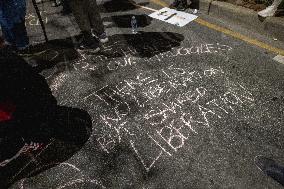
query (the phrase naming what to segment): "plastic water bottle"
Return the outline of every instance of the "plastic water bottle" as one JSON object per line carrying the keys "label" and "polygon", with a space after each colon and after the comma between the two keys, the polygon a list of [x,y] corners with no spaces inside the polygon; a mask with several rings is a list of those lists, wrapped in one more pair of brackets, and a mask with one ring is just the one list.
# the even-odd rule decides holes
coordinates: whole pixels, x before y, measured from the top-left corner
{"label": "plastic water bottle", "polygon": [[135,17],[136,16],[132,16],[131,21],[132,32],[133,34],[137,34],[137,27],[138,29],[137,21]]}

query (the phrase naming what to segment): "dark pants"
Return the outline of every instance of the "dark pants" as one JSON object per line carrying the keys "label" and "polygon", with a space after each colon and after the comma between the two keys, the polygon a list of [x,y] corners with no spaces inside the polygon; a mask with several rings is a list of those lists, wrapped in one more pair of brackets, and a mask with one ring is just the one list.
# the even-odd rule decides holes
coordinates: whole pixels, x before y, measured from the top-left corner
{"label": "dark pants", "polygon": [[67,13],[68,13],[72,12],[70,6],[69,1],[67,0],[61,0],[63,9],[62,8],[62,12]]}
{"label": "dark pants", "polygon": [[91,32],[92,28],[97,34],[101,34],[104,32],[104,28],[102,20],[100,15],[98,6],[96,2],[96,0],[71,0],[69,1],[70,7],[73,13],[77,23],[78,24],[81,31],[87,32]]}

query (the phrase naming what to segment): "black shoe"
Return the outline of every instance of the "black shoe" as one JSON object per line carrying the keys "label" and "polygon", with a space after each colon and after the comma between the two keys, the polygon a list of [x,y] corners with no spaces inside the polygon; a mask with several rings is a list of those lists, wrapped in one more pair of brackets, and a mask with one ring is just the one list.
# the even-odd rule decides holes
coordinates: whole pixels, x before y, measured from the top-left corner
{"label": "black shoe", "polygon": [[92,35],[96,41],[100,41],[99,42],[104,44],[105,43],[109,42],[109,39],[106,33],[107,32],[103,32],[102,34],[93,33]]}
{"label": "black shoe", "polygon": [[82,42],[79,45],[79,49],[82,50],[92,50],[93,53],[99,52],[100,50],[99,42],[93,38],[91,33],[82,32],[83,36]]}
{"label": "black shoe", "polygon": [[94,53],[96,53],[100,51],[100,48],[99,43],[98,43],[91,41],[87,41],[83,40],[80,44],[79,46],[79,50],[90,50]]}

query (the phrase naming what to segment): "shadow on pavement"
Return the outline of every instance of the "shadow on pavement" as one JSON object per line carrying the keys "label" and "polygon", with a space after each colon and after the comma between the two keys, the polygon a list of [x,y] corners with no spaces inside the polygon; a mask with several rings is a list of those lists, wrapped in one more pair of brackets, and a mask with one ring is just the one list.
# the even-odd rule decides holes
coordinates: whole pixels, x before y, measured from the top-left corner
{"label": "shadow on pavement", "polygon": [[[110,42],[104,45],[104,48],[98,53],[94,54],[88,53],[84,54],[84,62],[88,62],[88,67],[96,67],[96,69],[92,71],[91,76],[93,77],[102,78],[106,75],[116,70],[121,66],[118,65],[125,65],[122,67],[128,66],[132,67],[130,63],[125,60],[130,58],[136,62],[135,58],[141,58],[144,60],[136,60],[139,61],[143,61],[146,65],[151,67],[155,65],[151,64],[147,64],[147,60],[159,54],[171,51],[174,47],[178,47],[184,39],[184,36],[180,34],[168,32],[141,32],[137,34],[117,34],[110,37]],[[81,67],[84,72],[85,63],[82,63]]]}
{"label": "shadow on pavement", "polygon": [[73,42],[72,39],[78,40],[80,36],[76,36],[71,38],[71,37],[64,39],[58,39],[52,40],[47,43],[44,43],[33,46],[32,53],[27,55],[23,55],[23,56],[27,62],[31,65],[36,72],[41,72],[42,70],[51,68],[57,64],[61,62],[69,62],[78,58],[78,54],[76,50]]}
{"label": "shadow on pavement", "polygon": [[44,78],[33,70],[23,59],[12,53],[0,50],[0,85],[1,89],[0,96],[0,183],[1,189],[7,188],[16,181],[26,177],[33,176],[68,159],[81,148],[90,137],[92,124],[91,119],[88,113],[80,109],[58,106],[56,100],[53,96]]}
{"label": "shadow on pavement", "polygon": [[104,49],[98,54],[104,55],[108,58],[112,58],[121,57],[125,56],[126,54],[137,57],[143,58],[145,57],[149,58],[161,53],[172,50],[172,48],[180,46],[180,43],[184,40],[184,36],[180,34],[176,33],[168,32],[140,32],[137,34],[119,34],[110,36],[110,44],[105,45]]}
{"label": "shadow on pavement", "polygon": [[151,24],[152,18],[147,16],[148,15],[138,15],[128,14],[126,15],[120,15],[108,17],[103,18],[103,21],[106,22],[113,22],[113,25],[108,25],[107,28],[112,27],[127,28],[131,28],[131,20],[132,16],[136,16],[135,17],[137,21],[138,27],[145,27]]}
{"label": "shadow on pavement", "polygon": [[80,62],[83,64],[87,64],[91,67],[94,66],[98,68],[101,76],[108,72],[106,66],[108,61],[112,61],[118,58],[122,58],[129,56],[140,58],[150,58],[154,56],[171,50],[175,47],[178,47],[184,39],[184,36],[180,34],[171,32],[140,32],[136,34],[116,34],[112,36],[109,36],[109,42],[101,46],[101,51],[97,53],[93,53],[92,50],[79,53],[75,48],[76,42],[81,36],[74,36],[72,39],[75,39],[75,45],[70,38],[53,40],[48,43],[39,45],[34,47],[38,52],[29,57],[25,58],[32,66],[34,63],[33,69],[38,73],[44,70],[56,67],[57,73],[60,73],[66,70],[72,71]]}

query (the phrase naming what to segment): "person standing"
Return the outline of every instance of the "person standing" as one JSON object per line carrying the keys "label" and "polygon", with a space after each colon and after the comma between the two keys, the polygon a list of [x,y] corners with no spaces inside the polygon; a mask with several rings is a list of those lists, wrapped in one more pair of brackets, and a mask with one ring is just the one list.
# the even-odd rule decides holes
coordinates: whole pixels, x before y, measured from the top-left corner
{"label": "person standing", "polygon": [[29,45],[29,40],[26,29],[25,22],[26,8],[26,4],[25,0],[1,0],[0,3],[0,24],[5,42],[20,51],[25,50]]}
{"label": "person standing", "polygon": [[[100,15],[98,6],[96,0],[70,0],[69,3],[72,12],[80,29],[83,36],[83,39],[80,45],[81,50],[82,49],[93,49],[94,52],[98,52],[100,50],[99,46],[99,42],[104,43],[108,42],[108,38],[105,32],[105,31],[102,20]],[[97,37],[93,37],[93,33],[95,36]]]}
{"label": "person standing", "polygon": [[191,3],[191,0],[188,4],[187,0],[174,0],[174,1],[170,6],[170,8],[175,9],[179,11],[183,11],[187,9]]}

